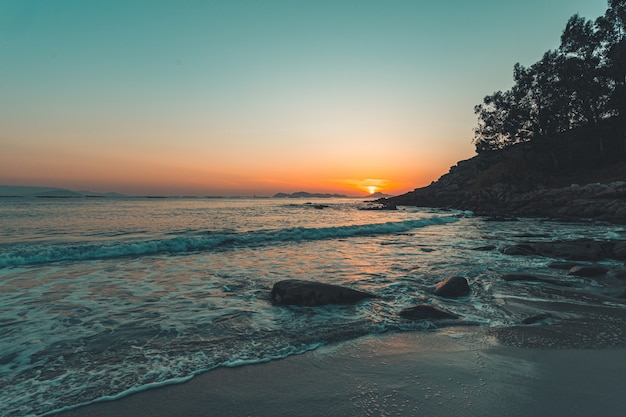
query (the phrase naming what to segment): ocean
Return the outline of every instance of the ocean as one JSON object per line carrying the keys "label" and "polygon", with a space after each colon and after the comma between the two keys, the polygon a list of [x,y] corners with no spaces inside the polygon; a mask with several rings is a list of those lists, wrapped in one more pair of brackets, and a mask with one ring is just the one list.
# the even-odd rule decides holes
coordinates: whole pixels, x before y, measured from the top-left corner
{"label": "ocean", "polygon": [[[398,316],[402,309],[426,302],[458,314],[464,322],[485,326],[509,326],[520,319],[501,306],[506,299],[533,297],[532,286],[521,286],[497,279],[502,273],[545,271],[550,258],[505,256],[497,248],[527,240],[546,240],[579,238],[626,239],[623,226],[587,222],[563,223],[539,219],[522,219],[512,222],[487,221],[468,212],[402,207],[396,211],[361,210],[365,203],[354,199],[297,200],[289,199],[128,198],[0,198],[0,417],[39,416],[168,384],[179,383],[217,367],[259,363],[298,354],[332,343],[361,336],[406,331],[432,331],[436,326],[428,321],[412,321]],[[274,282],[286,279],[302,279],[342,285],[376,294],[377,298],[348,306],[300,307],[273,307],[269,295]],[[463,299],[444,299],[431,294],[435,284],[450,275],[466,276],[473,291]],[[571,277],[579,286],[594,285],[589,279]],[[475,250],[486,245],[496,249]]]}

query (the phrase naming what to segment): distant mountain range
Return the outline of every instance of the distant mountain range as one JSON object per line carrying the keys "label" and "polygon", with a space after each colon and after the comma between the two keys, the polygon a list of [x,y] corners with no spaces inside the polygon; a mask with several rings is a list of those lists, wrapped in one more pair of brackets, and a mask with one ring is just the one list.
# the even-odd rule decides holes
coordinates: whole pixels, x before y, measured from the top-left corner
{"label": "distant mountain range", "polygon": [[297,192],[289,194],[285,193],[278,193],[273,196],[273,198],[349,198],[345,195],[337,194],[312,193],[306,192],[300,191],[302,192]]}
{"label": "distant mountain range", "polygon": [[[110,198],[121,197],[128,197],[122,194],[114,192],[105,193],[101,193],[89,191],[79,191],[62,188],[31,186],[20,186],[0,185],[0,197],[27,197],[50,198],[73,198],[96,197],[106,197]],[[300,198],[304,199],[311,198],[352,198],[342,194],[320,193],[312,193],[302,191],[293,193],[277,193],[272,198]],[[373,194],[358,198],[384,198],[391,196],[378,192]]]}
{"label": "distant mountain range", "polygon": [[0,197],[29,197],[52,198],[71,198],[94,197],[123,197],[125,195],[113,192],[109,193],[100,193],[88,191],[76,191],[60,188],[29,186],[14,186],[0,185]]}
{"label": "distant mountain range", "polygon": [[[310,193],[302,191],[289,194],[287,193],[278,193],[273,196],[273,198],[352,198],[345,195],[339,194],[315,193]],[[390,197],[390,195],[384,194],[380,192],[365,196],[365,197],[370,198],[379,198]],[[361,196],[356,198],[362,198]]]}

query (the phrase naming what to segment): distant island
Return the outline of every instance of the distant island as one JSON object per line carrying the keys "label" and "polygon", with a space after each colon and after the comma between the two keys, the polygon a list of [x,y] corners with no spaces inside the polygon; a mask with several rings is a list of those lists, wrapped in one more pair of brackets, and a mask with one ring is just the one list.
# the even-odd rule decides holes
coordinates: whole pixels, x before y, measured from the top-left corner
{"label": "distant island", "polygon": [[297,192],[289,194],[285,193],[278,193],[273,196],[273,198],[349,198],[348,196],[339,194],[314,193],[310,193],[302,191],[301,192]]}
{"label": "distant island", "polygon": [[[0,198],[17,197],[42,198],[126,198],[130,196],[115,192],[102,193],[89,191],[80,191],[62,188],[38,186],[22,186],[0,185]],[[378,199],[392,196],[378,192],[370,195],[359,197],[350,197],[346,195],[333,193],[312,193],[301,191],[293,193],[278,193],[270,197],[263,197],[253,196],[256,198],[295,198],[301,199],[324,198],[371,198]],[[203,197],[195,196],[176,197],[163,195],[146,195],[138,198],[250,198],[252,197],[238,196],[225,197],[221,196],[207,196]]]}
{"label": "distant island", "polygon": [[126,197],[122,194],[113,192],[107,193],[100,193],[88,191],[77,191],[61,188],[30,186],[18,186],[0,185],[0,197],[27,197],[50,198],[73,198],[96,197]]}
{"label": "distant island", "polygon": [[391,195],[382,193],[383,192],[376,192],[372,194],[365,196],[368,198],[382,198],[391,197]]}

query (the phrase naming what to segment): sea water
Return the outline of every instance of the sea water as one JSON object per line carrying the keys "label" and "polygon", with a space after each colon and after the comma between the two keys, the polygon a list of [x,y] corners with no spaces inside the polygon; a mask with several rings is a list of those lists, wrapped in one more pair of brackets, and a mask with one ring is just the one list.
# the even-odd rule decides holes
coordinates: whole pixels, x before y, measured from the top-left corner
{"label": "sea water", "polygon": [[[487,326],[505,326],[517,319],[498,306],[502,297],[524,297],[497,278],[505,272],[544,270],[549,260],[536,257],[508,257],[497,250],[477,251],[478,247],[488,245],[499,247],[529,239],[540,240],[579,238],[624,239],[624,227],[591,223],[565,223],[526,219],[516,222],[488,222],[464,212],[401,207],[398,211],[362,210],[363,202],[346,198],[310,201],[291,199],[109,198],[53,199],[31,198],[1,198],[0,203],[0,417],[43,415],[99,400],[112,399],[160,385],[181,382],[216,367],[258,363],[308,351],[331,342],[391,331],[417,331],[432,328],[432,322],[404,320],[397,314],[403,309],[425,301],[461,315],[465,321]],[[269,296],[273,283],[285,279],[303,279],[342,285],[376,294],[377,298],[354,305],[310,308],[272,306]],[[461,301],[432,296],[432,287],[450,274],[468,277],[473,293]]]}

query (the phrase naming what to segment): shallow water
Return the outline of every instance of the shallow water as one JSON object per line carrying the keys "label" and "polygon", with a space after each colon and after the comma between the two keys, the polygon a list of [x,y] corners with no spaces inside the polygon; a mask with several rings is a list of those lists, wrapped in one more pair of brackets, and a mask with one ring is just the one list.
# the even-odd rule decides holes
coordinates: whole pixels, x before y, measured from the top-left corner
{"label": "shallow water", "polygon": [[[504,256],[498,250],[476,251],[477,247],[488,245],[499,247],[522,241],[576,238],[624,239],[624,227],[589,223],[559,223],[527,219],[517,222],[487,222],[468,213],[407,208],[396,211],[359,211],[359,200],[326,200],[309,203],[299,200],[251,199],[0,199],[0,416],[38,415],[106,398],[113,398],[154,386],[181,381],[218,366],[231,366],[266,361],[317,348],[332,341],[381,332],[429,329],[434,325],[426,321],[411,321],[398,317],[399,310],[426,301],[459,314],[464,320],[487,326],[506,326],[520,320],[501,304],[508,299],[537,297],[533,285],[520,286],[497,279],[503,272],[544,272],[550,258]],[[297,278],[339,284],[374,293],[380,297],[352,306],[327,306],[319,308],[275,307],[268,301],[271,288],[276,281]],[[473,294],[461,300],[442,299],[431,295],[434,284],[449,275],[463,275],[469,279]],[[581,288],[595,285],[590,279],[568,278]]]}

